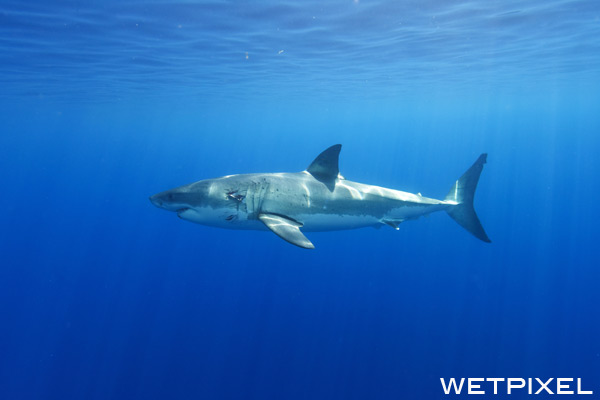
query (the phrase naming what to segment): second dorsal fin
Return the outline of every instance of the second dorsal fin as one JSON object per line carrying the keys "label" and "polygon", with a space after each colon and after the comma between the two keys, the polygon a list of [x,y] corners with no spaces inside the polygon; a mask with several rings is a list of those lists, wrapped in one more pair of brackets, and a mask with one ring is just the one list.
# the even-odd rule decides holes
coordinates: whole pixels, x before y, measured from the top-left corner
{"label": "second dorsal fin", "polygon": [[310,165],[307,170],[313,177],[326,185],[332,192],[335,186],[335,182],[339,175],[339,155],[342,146],[340,143],[332,146],[320,153]]}

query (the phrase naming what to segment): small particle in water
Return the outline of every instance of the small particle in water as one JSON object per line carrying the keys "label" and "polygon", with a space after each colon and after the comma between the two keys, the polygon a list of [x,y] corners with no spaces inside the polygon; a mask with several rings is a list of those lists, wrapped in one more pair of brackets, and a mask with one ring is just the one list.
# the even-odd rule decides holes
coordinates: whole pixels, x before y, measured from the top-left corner
{"label": "small particle in water", "polygon": [[245,52],[245,59],[248,60],[249,58],[249,56],[248,52]]}
{"label": "small particle in water", "polygon": [[284,50],[280,50],[279,49],[278,54],[280,54],[284,53]]}

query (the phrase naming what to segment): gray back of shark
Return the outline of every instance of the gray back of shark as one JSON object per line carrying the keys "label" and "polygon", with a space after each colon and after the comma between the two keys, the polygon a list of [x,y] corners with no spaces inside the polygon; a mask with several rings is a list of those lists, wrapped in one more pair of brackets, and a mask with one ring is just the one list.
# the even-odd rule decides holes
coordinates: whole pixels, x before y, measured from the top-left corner
{"label": "gray back of shark", "polygon": [[339,173],[339,154],[342,146],[337,144],[322,152],[305,171],[293,173],[264,173],[232,175],[200,181],[156,194],[149,199],[155,206],[176,212],[180,218],[204,225],[233,229],[270,230],[286,241],[302,248],[315,248],[302,232],[339,230],[386,225],[398,230],[400,223],[437,211],[444,210],[459,224],[477,238],[485,242],[490,242],[473,208],[474,193],[487,156],[483,153],[475,162],[455,183],[443,201],[419,195],[345,180]]}

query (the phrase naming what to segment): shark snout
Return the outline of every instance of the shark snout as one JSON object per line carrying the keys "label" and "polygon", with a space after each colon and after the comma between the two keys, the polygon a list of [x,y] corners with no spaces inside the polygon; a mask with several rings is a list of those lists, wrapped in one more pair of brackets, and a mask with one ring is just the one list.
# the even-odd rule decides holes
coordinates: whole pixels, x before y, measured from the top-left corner
{"label": "shark snout", "polygon": [[150,196],[149,199],[152,204],[157,207],[162,208],[163,204],[163,200],[157,195],[152,195],[154,196]]}
{"label": "shark snout", "polygon": [[149,197],[150,202],[155,206],[159,208],[164,209],[168,211],[177,211],[185,208],[189,208],[185,198],[185,193],[181,193],[177,188],[173,190],[168,190],[154,195]]}

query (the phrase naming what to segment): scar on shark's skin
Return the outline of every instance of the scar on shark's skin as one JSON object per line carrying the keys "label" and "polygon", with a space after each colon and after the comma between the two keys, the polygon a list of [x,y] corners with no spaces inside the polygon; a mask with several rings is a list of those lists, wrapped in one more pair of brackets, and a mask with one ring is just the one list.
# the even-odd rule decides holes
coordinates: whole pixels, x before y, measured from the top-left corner
{"label": "scar on shark's skin", "polygon": [[246,197],[237,193],[237,190],[227,191],[227,196],[232,199],[236,200],[240,202]]}
{"label": "scar on shark's skin", "polygon": [[203,180],[159,193],[150,197],[150,201],[157,207],[176,212],[180,218],[204,225],[234,229],[269,230],[288,242],[303,248],[315,248],[302,232],[336,230],[388,226],[397,230],[402,222],[444,210],[459,224],[474,236],[485,242],[490,242],[474,210],[473,205],[475,190],[488,154],[481,154],[475,162],[454,184],[443,200],[428,198],[421,195],[346,180],[339,172],[339,154],[342,146],[337,144],[323,151],[304,171],[293,173],[271,173],[230,175],[220,178]]}

